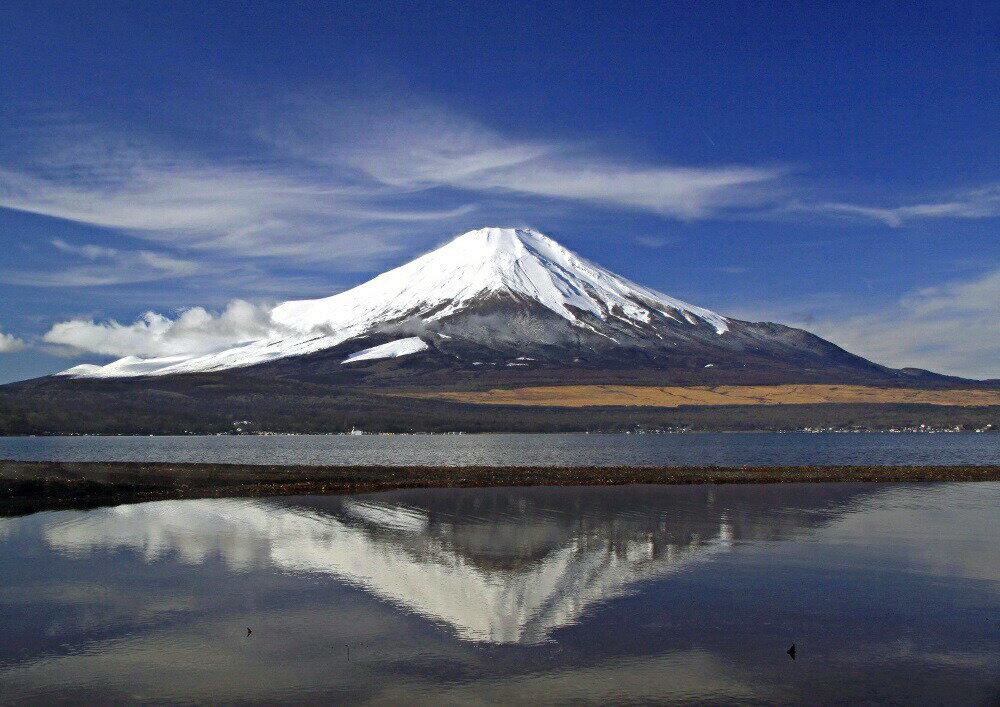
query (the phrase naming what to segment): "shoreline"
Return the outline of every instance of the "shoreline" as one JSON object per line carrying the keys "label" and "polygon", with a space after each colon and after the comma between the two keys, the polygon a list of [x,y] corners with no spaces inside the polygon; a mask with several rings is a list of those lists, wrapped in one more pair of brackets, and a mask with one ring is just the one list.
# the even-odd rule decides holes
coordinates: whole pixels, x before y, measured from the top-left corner
{"label": "shoreline", "polygon": [[299,432],[291,431],[206,432],[122,433],[81,433],[45,432],[0,434],[0,439],[11,439],[142,438],[253,437],[289,437],[330,436],[345,437],[362,436],[367,437],[390,436],[473,436],[506,435],[686,435],[756,434],[775,435],[795,434],[808,435],[825,434],[902,435],[957,434],[961,435],[1000,434],[1000,428],[980,429],[956,429],[950,426],[922,429],[918,427],[874,429],[837,428],[737,429],[725,429],[711,430],[705,429],[667,428],[661,429],[647,428],[622,430],[602,429],[576,430],[503,431],[491,430],[417,431],[389,431],[365,430],[355,433],[344,431]]}
{"label": "shoreline", "polygon": [[537,467],[429,466],[302,466],[184,463],[99,462],[50,462],[0,460],[0,515],[16,515],[63,508],[82,508],[159,500],[207,498],[348,494],[419,488],[458,488],[520,486],[563,486],[649,484],[813,483],[834,482],[965,482],[1000,481],[1000,465],[818,466]]}

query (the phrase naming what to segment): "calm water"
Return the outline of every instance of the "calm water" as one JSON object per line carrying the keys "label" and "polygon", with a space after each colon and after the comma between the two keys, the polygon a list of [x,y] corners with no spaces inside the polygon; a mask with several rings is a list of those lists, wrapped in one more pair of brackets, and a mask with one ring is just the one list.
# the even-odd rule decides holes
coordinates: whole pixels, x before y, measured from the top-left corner
{"label": "calm water", "polygon": [[[0,703],[160,701],[407,704],[613,703],[790,704],[997,704],[1000,699],[1000,484],[813,485],[426,490],[347,497],[159,502],[86,511],[50,512],[0,520]],[[795,642],[796,661],[784,652]]]}
{"label": "calm water", "polygon": [[943,464],[1000,464],[1000,434],[955,433],[951,434],[677,434],[655,435],[600,434],[518,434],[353,436],[335,435],[289,436],[73,437],[0,437],[0,458],[26,460],[218,462],[290,464],[429,465],[702,465]]}

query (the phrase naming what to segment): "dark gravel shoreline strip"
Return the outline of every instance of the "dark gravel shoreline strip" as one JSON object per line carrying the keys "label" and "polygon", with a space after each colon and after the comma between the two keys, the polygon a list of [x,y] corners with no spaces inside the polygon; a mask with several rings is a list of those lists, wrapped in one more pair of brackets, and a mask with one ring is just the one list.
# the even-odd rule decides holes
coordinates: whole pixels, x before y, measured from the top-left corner
{"label": "dark gravel shoreline strip", "polygon": [[182,463],[78,462],[32,462],[0,460],[0,514],[18,514],[54,508],[85,507],[167,499],[361,493],[395,489],[557,485],[683,484],[732,483],[1000,481],[1000,465],[976,466],[939,466],[637,467],[496,467],[300,466]]}

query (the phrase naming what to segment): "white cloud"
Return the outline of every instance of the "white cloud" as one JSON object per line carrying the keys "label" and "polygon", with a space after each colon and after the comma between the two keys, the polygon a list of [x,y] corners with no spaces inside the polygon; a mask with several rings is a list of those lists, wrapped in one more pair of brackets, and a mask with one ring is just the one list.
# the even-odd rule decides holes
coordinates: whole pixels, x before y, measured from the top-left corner
{"label": "white cloud", "polygon": [[879,221],[891,227],[898,227],[909,221],[920,219],[945,218],[976,219],[1000,216],[1000,185],[993,184],[950,195],[948,199],[895,207],[878,207],[839,202],[823,202],[797,205],[794,209],[824,212]]}
{"label": "white cloud", "polygon": [[271,320],[269,308],[252,304],[241,300],[233,300],[221,313],[214,314],[199,306],[184,310],[174,319],[155,312],[147,312],[131,324],[124,325],[115,321],[101,322],[79,319],[57,323],[43,337],[44,342],[72,348],[77,351],[120,357],[125,356],[154,357],[187,354],[192,355],[217,351],[278,332],[278,328]]}
{"label": "white cloud", "polygon": [[844,318],[828,317],[819,318],[810,329],[853,352],[894,367],[920,367],[943,373],[977,378],[1000,377],[1000,268],[972,280],[952,282],[938,287],[926,288],[910,293],[890,308]]}
{"label": "white cloud", "polygon": [[[93,262],[58,272],[19,271],[0,273],[6,283],[42,286],[93,286],[191,275],[196,259],[202,266],[264,258],[273,263],[318,265],[341,272],[375,269],[389,256],[427,246],[445,236],[495,221],[530,220],[540,211],[570,201],[644,211],[686,219],[709,217],[730,209],[769,206],[784,169],[752,166],[686,167],[631,163],[571,144],[511,138],[467,118],[433,106],[352,105],[296,105],[281,111],[281,121],[243,136],[250,147],[238,158],[187,153],[112,134],[93,125],[49,124],[47,135],[22,136],[16,151],[0,151],[0,206],[118,231],[160,247],[127,254],[115,248],[54,242],[55,248]],[[182,256],[161,254],[162,247]]]}
{"label": "white cloud", "polygon": [[28,346],[26,342],[12,335],[0,331],[0,353],[9,353],[23,350],[27,348]]}
{"label": "white cloud", "polygon": [[86,259],[90,264],[43,271],[35,270],[9,270],[0,272],[0,282],[13,285],[41,287],[75,287],[98,286],[152,281],[193,275],[201,268],[196,262],[149,250],[128,251],[89,244],[75,245],[60,239],[53,239],[50,244],[61,252]]}
{"label": "white cloud", "polygon": [[116,230],[186,257],[167,256],[156,250],[143,251],[124,267],[98,266],[96,261],[126,257],[113,248],[54,243],[59,250],[95,261],[94,265],[61,273],[7,273],[7,283],[47,285],[96,285],[120,282],[126,270],[141,280],[186,275],[196,252],[199,263],[266,258],[275,263],[316,264],[341,272],[374,269],[390,256],[422,247],[460,230],[513,219],[534,220],[537,213],[576,204],[646,212],[681,220],[807,212],[875,219],[894,226],[913,218],[977,218],[1000,214],[1000,187],[994,185],[933,202],[897,207],[866,206],[836,201],[795,201],[796,186],[788,181],[789,168],[772,165],[680,165],[615,157],[588,144],[511,137],[472,119],[432,105],[341,102],[327,105],[299,102],[275,111],[281,118],[242,135],[247,147],[239,157],[188,153],[114,135],[91,124],[48,124],[46,135],[22,135],[0,154],[0,206]]}
{"label": "white cloud", "polygon": [[71,244],[62,239],[57,238],[51,240],[51,244],[57,249],[63,252],[79,255],[92,260],[107,257],[115,257],[119,251],[115,249],[90,244],[80,245]]}
{"label": "white cloud", "polygon": [[781,167],[729,165],[698,167],[636,164],[589,151],[578,145],[512,139],[466,118],[437,109],[425,107],[372,118],[367,132],[346,151],[311,150],[313,154],[348,162],[383,184],[404,189],[451,187],[474,192],[501,191],[536,197],[567,199],[647,211],[685,219],[708,217],[730,207],[756,208],[771,202],[777,192],[777,181],[789,171]]}
{"label": "white cloud", "polygon": [[635,236],[633,240],[640,245],[649,248],[662,248],[675,242],[674,239],[659,236],[645,235],[638,235],[640,236]]}
{"label": "white cloud", "polygon": [[462,115],[431,105],[349,105],[334,108],[310,104],[289,110],[281,123],[261,132],[261,138],[312,163],[355,169],[392,193],[404,194],[445,188],[461,190],[483,200],[500,193],[523,198],[568,200],[646,212],[687,220],[737,215],[748,217],[806,212],[877,220],[893,227],[920,218],[987,218],[1000,215],[1000,185],[992,184],[951,194],[946,198],[908,205],[885,207],[834,201],[801,200],[801,186],[788,183],[789,167],[778,165],[719,165],[685,166],[639,162],[615,158],[584,144],[513,138]]}
{"label": "white cloud", "polygon": [[700,169],[671,167],[659,168],[639,168],[615,162],[579,159],[565,159],[546,164],[527,164],[517,169],[507,169],[471,175],[463,181],[467,185],[478,184],[506,190],[617,205],[651,211],[684,219],[708,217],[733,207],[750,208],[759,207],[773,199],[774,193],[761,185],[775,182],[784,173],[779,169],[730,166]]}
{"label": "white cloud", "polygon": [[[86,138],[69,125],[65,135],[53,134],[45,144],[13,162],[0,153],[0,206],[110,229],[153,243],[188,252],[198,251],[203,261],[216,255],[240,259],[266,257],[279,261],[331,263],[339,270],[367,269],[380,258],[406,247],[411,236],[446,227],[473,212],[474,205],[452,202],[431,208],[401,197],[399,189],[390,189],[368,178],[360,178],[350,166],[308,164],[281,154],[258,155],[257,160],[211,158],[129,143],[96,131]],[[55,247],[93,259],[111,253],[81,249],[62,242]],[[81,284],[105,280],[84,275],[70,279]]]}

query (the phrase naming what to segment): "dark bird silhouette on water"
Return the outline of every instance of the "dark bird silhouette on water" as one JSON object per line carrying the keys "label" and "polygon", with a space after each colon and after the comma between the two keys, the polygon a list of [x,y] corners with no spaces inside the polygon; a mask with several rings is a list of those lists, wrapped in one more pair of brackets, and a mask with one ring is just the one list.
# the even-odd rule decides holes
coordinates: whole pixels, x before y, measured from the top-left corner
{"label": "dark bird silhouette on water", "polygon": [[791,644],[793,645],[786,651],[789,656],[790,656],[792,660],[795,660],[796,652],[796,648],[795,644]]}
{"label": "dark bird silhouette on water", "polygon": [[247,627],[247,637],[249,637],[252,633],[252,629],[249,627]]}

